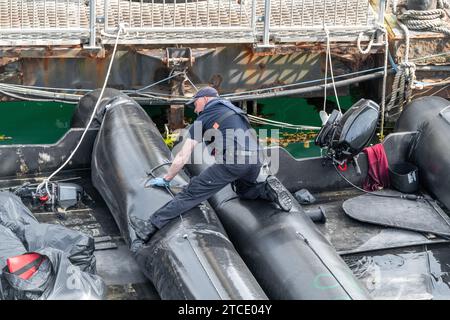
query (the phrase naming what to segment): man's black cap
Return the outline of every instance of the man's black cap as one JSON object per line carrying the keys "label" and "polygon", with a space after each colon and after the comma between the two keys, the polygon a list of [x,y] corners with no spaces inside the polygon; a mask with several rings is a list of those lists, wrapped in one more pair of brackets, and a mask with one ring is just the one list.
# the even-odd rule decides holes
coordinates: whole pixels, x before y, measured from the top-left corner
{"label": "man's black cap", "polygon": [[216,89],[212,87],[208,86],[201,89],[193,96],[191,100],[190,100],[184,105],[190,108],[194,108],[194,103],[198,98],[205,97],[218,97],[219,95]]}

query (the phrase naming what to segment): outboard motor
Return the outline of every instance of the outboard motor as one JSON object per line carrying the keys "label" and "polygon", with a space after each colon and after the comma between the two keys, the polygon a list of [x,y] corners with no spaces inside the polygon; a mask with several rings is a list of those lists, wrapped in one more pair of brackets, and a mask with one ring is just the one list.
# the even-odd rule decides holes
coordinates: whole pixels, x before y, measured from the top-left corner
{"label": "outboard motor", "polygon": [[353,158],[361,152],[363,148],[367,146],[375,134],[379,113],[379,106],[371,100],[362,99],[356,103],[343,115],[339,111],[334,110],[321,130],[315,140],[315,144],[325,150],[327,158],[331,159],[340,166],[346,165],[348,161],[353,161]]}

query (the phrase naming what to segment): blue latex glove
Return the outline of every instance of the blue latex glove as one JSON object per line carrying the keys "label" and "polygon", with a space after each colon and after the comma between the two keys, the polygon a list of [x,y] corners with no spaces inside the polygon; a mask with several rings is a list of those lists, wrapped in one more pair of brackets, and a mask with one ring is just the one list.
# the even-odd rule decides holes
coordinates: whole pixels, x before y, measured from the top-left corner
{"label": "blue latex glove", "polygon": [[145,184],[145,187],[169,187],[170,185],[170,181],[166,180],[163,178],[156,178],[148,180]]}

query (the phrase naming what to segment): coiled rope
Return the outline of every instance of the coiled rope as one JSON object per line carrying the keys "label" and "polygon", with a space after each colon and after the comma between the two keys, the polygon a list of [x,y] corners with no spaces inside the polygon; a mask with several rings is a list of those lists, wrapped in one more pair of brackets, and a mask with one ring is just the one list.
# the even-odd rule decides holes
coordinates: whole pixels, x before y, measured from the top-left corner
{"label": "coiled rope", "polygon": [[450,29],[447,24],[445,20],[446,14],[445,10],[441,9],[437,9],[433,10],[422,11],[416,10],[410,10],[406,11],[398,16],[398,18],[408,29],[416,31],[425,31],[443,33],[450,36]]}
{"label": "coiled rope", "polygon": [[450,2],[447,0],[439,0],[437,4],[437,9],[431,10],[407,10],[400,13],[400,15],[397,11],[398,16],[398,20],[402,22],[408,29],[416,31],[425,31],[443,33],[450,36],[450,29],[448,24],[445,20],[447,14],[445,10],[446,8],[450,8]]}
{"label": "coiled rope", "polygon": [[[415,87],[416,81],[416,65],[409,61],[410,39],[410,30],[421,31],[438,32],[450,36],[450,29],[445,21],[446,13],[445,8],[450,8],[450,4],[448,0],[438,0],[437,9],[431,10],[405,10],[401,13],[397,7],[397,1],[394,1],[393,10],[397,16],[399,25],[405,33],[405,52],[404,61],[399,64],[397,72],[394,79],[391,97],[389,102],[386,107],[386,114],[389,120],[396,120],[403,110],[404,105],[412,100],[412,92]],[[395,112],[391,112],[395,109],[399,109]]]}

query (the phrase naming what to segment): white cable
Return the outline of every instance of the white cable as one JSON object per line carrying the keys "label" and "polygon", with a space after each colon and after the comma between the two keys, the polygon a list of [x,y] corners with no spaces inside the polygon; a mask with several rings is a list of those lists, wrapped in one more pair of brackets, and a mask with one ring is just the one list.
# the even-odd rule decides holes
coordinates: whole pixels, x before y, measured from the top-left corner
{"label": "white cable", "polygon": [[320,130],[321,127],[310,126],[302,125],[296,125],[287,123],[277,122],[269,122],[264,120],[266,119],[257,117],[250,117],[249,115],[249,120],[254,123],[257,123],[267,125],[293,129],[302,130]]}
{"label": "white cable", "polygon": [[450,55],[450,51],[446,51],[448,52],[445,52],[437,54],[430,55],[423,57],[415,58],[409,61],[413,62],[423,60],[430,58],[438,57],[443,56]]}
{"label": "white cable", "polygon": [[442,88],[431,94],[430,96],[433,96],[442,91],[448,88],[449,86],[450,88],[450,85],[447,85]]}
{"label": "white cable", "polygon": [[327,40],[328,56],[329,60],[331,77],[333,85],[334,92],[335,94],[336,100],[340,114],[342,112],[339,99],[337,92],[337,89],[335,83],[333,68],[332,60],[331,55],[330,40],[329,33],[328,29],[324,29],[326,30]]}
{"label": "white cable", "polygon": [[111,58],[111,60],[107,72],[102,89],[101,90],[100,94],[92,113],[88,123],[85,128],[81,137],[78,143],[65,162],[40,184],[36,187],[36,194],[45,186],[49,200],[50,200],[52,196],[49,191],[48,186],[49,181],[69,163],[80,146],[92,122],[95,117],[97,110],[103,96],[110,74],[114,60],[120,35],[124,29],[124,25],[120,24]]}
{"label": "white cable", "polygon": [[301,130],[320,130],[320,127],[312,126],[299,125],[291,124],[273,120],[263,118],[252,115],[248,115],[250,121],[257,123],[265,124],[275,126],[283,127]]}
{"label": "white cable", "polygon": [[182,74],[185,74],[185,72],[180,72],[178,73],[177,73],[170,75],[166,78],[151,84],[144,87],[140,89],[134,91],[137,93],[143,91],[152,87],[160,83],[164,82]]}
{"label": "white cable", "polygon": [[384,34],[385,46],[385,58],[384,65],[383,86],[382,91],[381,112],[380,137],[381,140],[385,139],[384,138],[384,126],[385,118],[386,102],[387,80],[388,76],[387,71],[388,66],[389,48],[389,42],[388,33],[387,29],[386,29],[383,24],[382,29],[382,30]]}
{"label": "white cable", "polygon": [[450,83],[450,80],[442,80],[444,81],[434,82],[422,82],[418,81],[416,82],[424,87],[433,86],[438,86],[445,85]]}
{"label": "white cable", "polygon": [[[30,95],[53,99],[57,99],[60,101],[72,101],[77,102],[83,95],[71,94],[60,93],[42,90],[37,88],[43,88],[44,87],[24,86],[13,84],[0,83],[0,89],[10,92],[25,95]],[[186,97],[154,92],[144,93],[139,91],[147,89],[161,82],[167,81],[173,77],[184,73],[181,72],[170,76],[164,79],[137,90],[126,90],[120,91],[126,94],[132,94],[160,100],[169,100],[170,97],[184,99]],[[243,94],[256,93],[269,90],[282,89],[324,81],[321,79],[312,80],[299,82],[281,86],[276,86],[268,88],[256,90],[250,90],[242,92],[222,95],[222,97],[227,98],[239,97]],[[365,70],[344,74],[334,78],[340,78],[358,75],[361,74],[380,70],[383,68],[373,68],[371,69]],[[58,88],[47,88],[51,90],[57,90]],[[66,88],[61,88],[61,90],[70,90]],[[332,79],[329,76],[328,79]],[[35,88],[37,89],[29,89],[31,88]]]}
{"label": "white cable", "polygon": [[329,50],[328,52],[329,40],[329,32],[327,28],[325,26],[326,38],[326,60],[325,67],[324,86],[324,93],[323,110],[326,114],[327,91],[327,87],[328,73],[328,56]]}
{"label": "white cable", "polygon": [[[19,93],[23,95],[31,95],[54,99],[51,101],[66,102],[66,96],[72,99],[67,99],[67,101],[77,101],[83,96],[75,94],[63,94],[63,96],[59,93],[44,91],[37,88],[45,88],[43,87],[25,86],[13,84],[0,83],[1,90],[5,92],[10,92]],[[278,89],[281,89],[323,81],[322,79],[317,79],[315,80],[306,81],[280,86],[276,86],[268,88],[255,90],[250,90],[242,92],[222,95],[222,97],[231,98],[240,96],[244,94],[253,93],[258,93],[262,91],[266,91]],[[144,94],[134,92],[137,90],[125,90],[121,91],[127,94],[131,93],[140,95],[154,99],[163,100],[169,100],[163,96],[172,96],[159,93],[155,93],[155,95]],[[378,70],[383,69],[383,67],[379,68],[374,68],[345,74],[334,77],[336,78],[347,77]],[[450,51],[441,53],[412,59],[409,61],[412,62],[438,57],[450,55]],[[65,91],[63,90],[71,91],[75,89],[64,88],[59,89]],[[44,87],[51,90],[57,90],[58,88]],[[31,98],[27,98],[31,101],[38,101]],[[17,99],[26,99],[24,96]],[[148,86],[152,86],[157,83],[153,83]],[[27,88],[35,88],[33,91]],[[78,91],[83,91],[86,89],[81,89]],[[178,96],[175,98],[184,98]],[[29,90],[19,90],[21,89],[27,89]],[[326,78],[330,80],[330,77]],[[145,88],[141,88],[140,90]]]}
{"label": "white cable", "polygon": [[20,87],[27,88],[42,89],[51,90],[60,91],[81,92],[89,92],[93,90],[89,89],[81,89],[65,88],[51,87],[33,86],[25,85],[15,84],[15,86]]}
{"label": "white cable", "polygon": [[269,123],[262,121],[251,119],[250,122],[255,124],[264,125],[286,129],[299,130],[309,130],[316,131],[320,130],[320,127],[311,126],[297,125],[286,124],[286,125],[277,124]]}
{"label": "white cable", "polygon": [[193,86],[196,91],[197,91],[199,90],[191,80],[185,72],[185,79]]}

